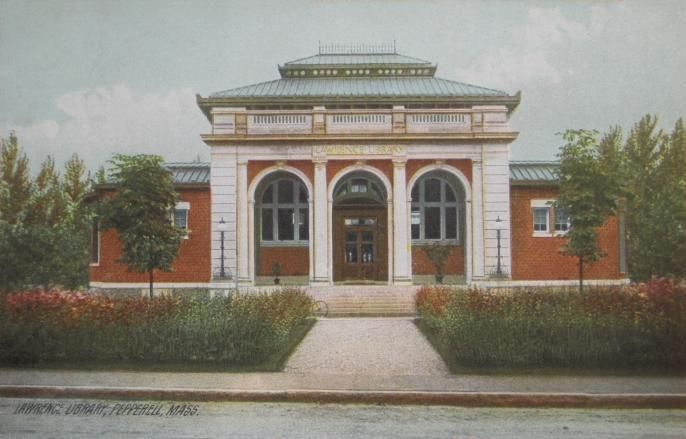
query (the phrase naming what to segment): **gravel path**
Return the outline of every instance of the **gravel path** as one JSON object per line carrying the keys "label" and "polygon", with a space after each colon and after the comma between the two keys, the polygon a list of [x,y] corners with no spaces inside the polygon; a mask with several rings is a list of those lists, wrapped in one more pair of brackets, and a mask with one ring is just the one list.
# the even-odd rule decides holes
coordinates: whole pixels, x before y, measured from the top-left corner
{"label": "gravel path", "polygon": [[411,318],[336,318],[334,319],[321,319],[317,322],[289,360],[284,370],[286,373],[365,375],[379,376],[400,375],[429,376],[448,375],[448,369],[442,360],[415,326]]}

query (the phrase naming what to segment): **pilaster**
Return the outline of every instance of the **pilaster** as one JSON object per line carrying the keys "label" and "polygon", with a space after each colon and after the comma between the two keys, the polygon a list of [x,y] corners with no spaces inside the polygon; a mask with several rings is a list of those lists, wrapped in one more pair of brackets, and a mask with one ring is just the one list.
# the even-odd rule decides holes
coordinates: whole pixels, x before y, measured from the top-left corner
{"label": "pilaster", "polygon": [[472,250],[473,254],[472,265],[472,277],[476,280],[483,278],[485,274],[484,234],[484,227],[485,225],[483,211],[483,173],[481,160],[472,160],[472,167],[472,234],[473,238],[472,243]]}
{"label": "pilaster", "polygon": [[411,284],[412,280],[410,248],[409,241],[409,217],[408,200],[406,184],[406,157],[393,157],[393,233],[392,237],[393,243],[393,280],[394,284]]}
{"label": "pilaster", "polygon": [[251,284],[254,278],[251,269],[252,264],[249,258],[250,248],[254,234],[254,227],[249,221],[249,210],[253,207],[248,197],[247,159],[239,159],[237,163],[237,180],[236,191],[238,204],[237,215],[237,279],[239,284]]}
{"label": "pilaster", "polygon": [[311,275],[311,283],[316,284],[329,284],[331,281],[329,270],[328,251],[328,223],[327,219],[328,215],[327,210],[328,205],[327,194],[327,179],[326,168],[327,162],[326,158],[317,157],[313,158],[314,168],[314,211],[312,228],[313,228],[312,238],[314,243],[314,262],[313,267],[314,271]]}

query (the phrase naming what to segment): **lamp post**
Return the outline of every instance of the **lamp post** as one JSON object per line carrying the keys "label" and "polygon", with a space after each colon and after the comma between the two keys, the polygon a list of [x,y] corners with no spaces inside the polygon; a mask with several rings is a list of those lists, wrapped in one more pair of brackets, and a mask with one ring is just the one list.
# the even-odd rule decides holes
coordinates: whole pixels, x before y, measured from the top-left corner
{"label": "lamp post", "polygon": [[220,231],[220,250],[221,254],[220,267],[220,279],[226,279],[225,266],[225,256],[224,252],[225,248],[224,245],[225,237],[225,233],[228,229],[223,217],[222,217],[218,224],[217,230]]}
{"label": "lamp post", "polygon": [[496,235],[497,233],[497,262],[496,275],[499,277],[503,276],[502,275],[501,260],[501,230],[500,225],[499,223],[503,221],[499,218],[499,215],[495,221],[497,224]]}

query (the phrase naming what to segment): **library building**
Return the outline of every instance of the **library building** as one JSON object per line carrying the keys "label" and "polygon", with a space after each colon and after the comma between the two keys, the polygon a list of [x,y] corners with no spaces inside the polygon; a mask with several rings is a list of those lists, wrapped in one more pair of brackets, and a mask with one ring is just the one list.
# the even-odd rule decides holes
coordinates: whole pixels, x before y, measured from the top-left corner
{"label": "library building", "polygon": [[[518,136],[509,119],[520,103],[521,95],[438,77],[435,63],[395,52],[395,47],[321,46],[315,55],[279,64],[275,80],[232,88],[197,98],[197,105],[209,122],[207,133],[199,133],[210,152],[210,163],[169,163],[180,197],[172,218],[176,225],[187,230],[172,272],[156,272],[156,286],[169,289],[227,289],[296,284],[308,288],[368,285],[403,288],[432,283],[483,287],[552,286],[574,285],[578,282],[577,259],[561,254],[569,224],[567,215],[550,205],[557,197],[556,162],[511,162],[511,144]],[[91,251],[91,287],[95,289],[146,288],[147,275],[130,272],[119,262],[121,249],[115,230],[93,231]],[[622,218],[609,217],[599,232],[599,243],[606,256],[583,270],[590,283],[626,283],[627,275]]]}

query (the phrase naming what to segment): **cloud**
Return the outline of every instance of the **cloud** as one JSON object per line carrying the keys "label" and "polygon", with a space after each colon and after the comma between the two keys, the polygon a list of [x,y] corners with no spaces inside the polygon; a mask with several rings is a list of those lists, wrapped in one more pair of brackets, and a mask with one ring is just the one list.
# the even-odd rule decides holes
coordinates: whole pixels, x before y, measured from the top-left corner
{"label": "cloud", "polygon": [[150,93],[142,94],[133,92],[124,84],[70,92],[55,99],[55,106],[61,113],[61,120],[44,120],[22,126],[6,126],[0,130],[3,134],[15,130],[34,167],[48,154],[53,155],[60,164],[76,151],[92,169],[104,163],[115,153],[146,153],[163,155],[167,161],[192,160],[198,155],[207,157],[207,149],[198,138],[200,134],[209,130],[208,124],[195,103],[195,94],[189,89],[172,90],[161,94]]}
{"label": "cloud", "polygon": [[586,25],[565,17],[558,8],[548,9],[533,7],[529,9],[525,25],[519,30],[513,32],[510,41],[494,52],[483,54],[470,65],[457,71],[458,76],[466,81],[507,89],[518,89],[528,84],[539,84],[543,82],[555,85],[560,82],[562,74],[550,59],[550,54],[566,45],[582,41],[601,32],[609,19],[606,9],[599,5],[594,5],[590,10],[590,24]]}

